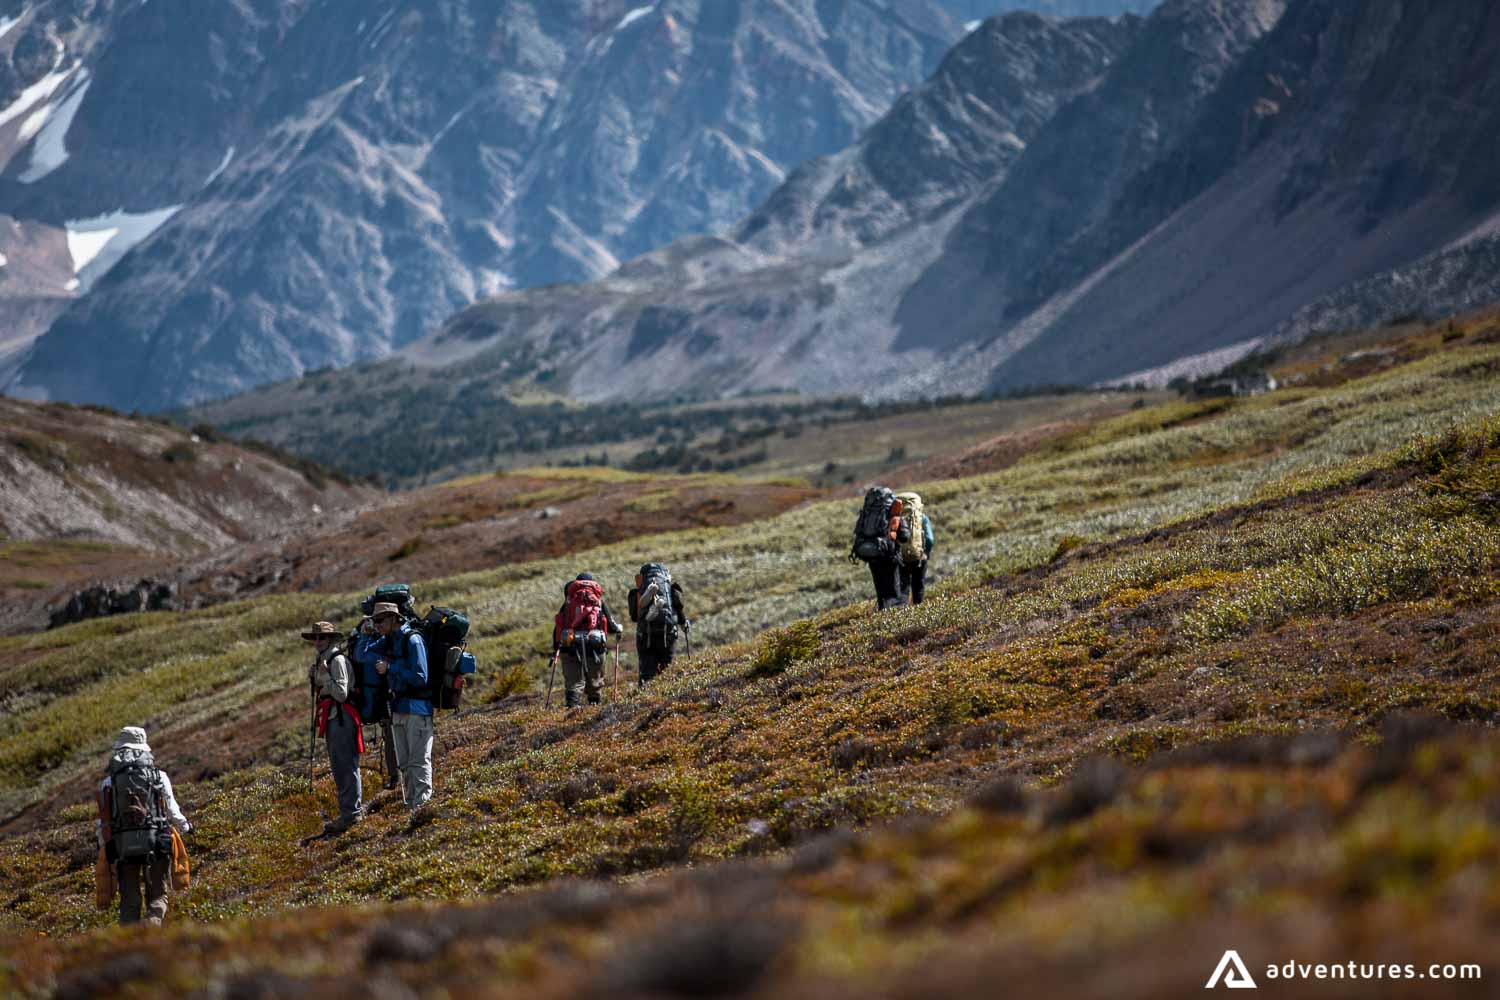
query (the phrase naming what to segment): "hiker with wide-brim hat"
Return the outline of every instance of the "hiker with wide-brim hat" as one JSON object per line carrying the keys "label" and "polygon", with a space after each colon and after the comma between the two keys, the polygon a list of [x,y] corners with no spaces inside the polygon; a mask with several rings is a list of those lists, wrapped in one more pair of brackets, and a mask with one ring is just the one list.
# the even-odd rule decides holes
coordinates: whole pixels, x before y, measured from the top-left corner
{"label": "hiker with wide-brim hat", "polygon": [[339,818],[328,824],[325,832],[340,833],[362,818],[362,787],[359,766],[364,747],[361,716],[358,707],[351,699],[353,683],[352,668],[343,648],[342,634],[331,622],[319,621],[301,633],[302,638],[312,644],[315,655],[307,673],[314,693],[314,724],[317,735],[324,738],[338,799]]}
{"label": "hiker with wide-brim hat", "polygon": [[193,829],[179,807],[168,775],[157,767],[143,727],[129,726],[122,728],[112,746],[105,774],[98,791],[96,833],[101,858],[96,868],[97,901],[101,909],[107,908],[118,885],[120,924],[130,924],[142,921],[144,892],[144,921],[159,926],[166,916],[174,857],[181,848],[181,839],[173,837],[173,828],[183,837]]}
{"label": "hiker with wide-brim hat", "polygon": [[426,648],[422,636],[412,629],[395,603],[380,602],[373,605],[370,614],[372,630],[360,638],[353,656],[362,669],[371,670],[388,685],[392,699],[391,712],[392,732],[397,766],[400,772],[403,800],[408,809],[415,811],[427,802],[432,793],[433,708],[428,689],[428,668]]}

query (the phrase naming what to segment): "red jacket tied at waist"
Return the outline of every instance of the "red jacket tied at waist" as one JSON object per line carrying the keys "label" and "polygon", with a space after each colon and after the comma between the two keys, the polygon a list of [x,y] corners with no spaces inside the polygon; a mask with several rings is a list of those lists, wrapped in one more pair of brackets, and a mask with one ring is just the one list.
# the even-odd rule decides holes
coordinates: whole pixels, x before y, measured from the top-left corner
{"label": "red jacket tied at waist", "polygon": [[[316,714],[317,732],[319,736],[325,736],[331,710],[336,703],[330,698],[324,698],[319,701]],[[355,706],[345,701],[338,706],[346,713],[356,726],[357,740],[357,750],[361,753],[365,752],[365,746],[362,729],[362,720]]]}

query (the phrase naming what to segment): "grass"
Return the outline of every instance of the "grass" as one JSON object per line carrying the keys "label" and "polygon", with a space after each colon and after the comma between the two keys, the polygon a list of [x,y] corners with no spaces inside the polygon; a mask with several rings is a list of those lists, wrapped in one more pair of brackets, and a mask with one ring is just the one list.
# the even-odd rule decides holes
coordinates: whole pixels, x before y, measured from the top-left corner
{"label": "grass", "polygon": [[[426,823],[411,827],[389,799],[355,833],[296,852],[331,800],[326,778],[310,795],[289,757],[300,724],[289,710],[259,763],[183,789],[199,829],[200,882],[173,913],[224,924],[224,938],[286,970],[338,968],[339,959],[300,966],[273,947],[284,909],[476,898],[566,877],[611,877],[762,855],[836,829],[913,816],[932,819],[834,848],[823,874],[793,879],[789,905],[808,924],[789,966],[804,975],[900,973],[943,952],[947,926],[976,937],[1006,926],[1016,948],[1061,955],[1064,935],[1108,949],[1164,939],[1196,913],[1230,911],[1248,920],[1292,894],[1398,905],[1432,897],[1411,873],[1494,872],[1488,819],[1448,848],[1484,796],[1469,785],[1413,781],[1396,805],[1421,821],[1387,867],[1381,795],[1348,784],[1371,764],[1358,746],[1314,775],[1226,772],[1224,761],[1174,764],[1176,783],[1079,765],[1098,756],[1130,763],[1332,726],[1371,738],[1387,718],[1417,707],[1454,721],[1500,720],[1499,529],[1493,486],[1500,439],[1487,369],[1500,347],[1459,345],[1331,388],[1124,414],[984,477],[918,484],[939,534],[933,586],[925,605],[872,616],[865,573],[843,561],[855,499],[809,505],[760,523],[674,533],[421,585],[420,598],[470,610],[489,704],[438,721],[438,797]],[[149,719],[158,746],[170,747],[216,716],[241,712],[298,684],[303,653],[294,631],[317,616],[351,622],[355,595],[295,595],[188,613],[96,622],[0,643],[0,680],[11,725],[0,738],[0,799],[10,811],[94,774],[108,736],[124,717]],[[686,586],[698,651],[650,688],[604,708],[564,716],[515,691],[539,677],[562,582],[586,567],[617,601],[645,556],[666,560]],[[97,927],[75,818],[0,841],[0,926],[54,934]],[[1314,852],[1308,885],[1220,900],[1243,872],[1272,872],[1274,845]],[[1300,803],[1331,810],[1336,836],[1293,828],[1265,841],[1232,832],[1296,814]],[[385,911],[323,910],[309,920],[340,941]],[[988,801],[1023,803],[1014,814],[963,811],[967,798],[999,774],[1016,784]],[[1455,740],[1437,753],[1465,773],[1496,750]],[[204,977],[225,974],[215,946],[186,963]],[[57,968],[60,945],[27,960],[27,969]],[[601,915],[612,943],[636,925]],[[553,975],[545,959],[515,981]],[[75,938],[83,955],[109,938]],[[477,956],[456,967],[491,969]]]}

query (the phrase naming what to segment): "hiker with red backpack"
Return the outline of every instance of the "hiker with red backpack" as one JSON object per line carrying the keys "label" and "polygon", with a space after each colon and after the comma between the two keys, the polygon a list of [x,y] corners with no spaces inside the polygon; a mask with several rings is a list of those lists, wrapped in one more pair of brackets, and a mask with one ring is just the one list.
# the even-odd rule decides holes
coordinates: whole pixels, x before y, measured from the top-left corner
{"label": "hiker with red backpack", "polygon": [[553,652],[554,660],[560,658],[563,668],[566,708],[580,707],[586,698],[589,704],[601,703],[604,680],[604,666],[608,635],[620,636],[624,628],[611,612],[603,598],[602,587],[591,573],[584,572],[564,586],[564,602],[555,617]]}
{"label": "hiker with red backpack", "polygon": [[396,603],[378,602],[371,607],[371,631],[361,637],[354,652],[355,661],[385,681],[390,691],[392,732],[397,766],[401,774],[403,802],[409,810],[416,811],[431,798],[432,788],[433,705],[429,687],[429,669],[426,647],[421,634],[414,630]]}
{"label": "hiker with red backpack", "polygon": [[[98,791],[96,836],[103,858],[95,873],[107,884],[111,875],[119,890],[119,920],[122,925],[142,921],[142,895],[144,890],[146,923],[160,927],[167,911],[169,878],[174,876],[176,858],[181,857],[182,879],[186,878],[186,853],[180,838],[192,832],[192,827],[177,804],[169,777],[156,766],[143,727],[123,727],[114,742],[104,778]],[[100,908],[106,908],[114,893],[98,892]]]}
{"label": "hiker with red backpack", "polygon": [[911,540],[911,531],[902,516],[903,504],[890,489],[876,485],[868,489],[854,529],[854,539],[849,558],[851,562],[862,560],[869,564],[876,592],[877,610],[898,606],[902,603],[899,580],[901,547]]}

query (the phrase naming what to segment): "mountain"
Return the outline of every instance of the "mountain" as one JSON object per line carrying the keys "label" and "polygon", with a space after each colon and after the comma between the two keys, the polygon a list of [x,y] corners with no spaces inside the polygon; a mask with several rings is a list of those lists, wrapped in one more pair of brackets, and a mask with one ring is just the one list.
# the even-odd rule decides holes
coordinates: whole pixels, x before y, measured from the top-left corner
{"label": "mountain", "polygon": [[[739,226],[719,237],[688,240],[630,262],[600,282],[504,294],[462,312],[386,371],[417,365],[436,379],[540,383],[591,400],[784,388],[885,396],[950,393],[1123,379],[1190,354],[1242,353],[1262,339],[1295,330],[1302,311],[1325,301],[1400,301],[1400,312],[1476,304],[1486,298],[1486,236],[1500,212],[1494,102],[1500,79],[1487,58],[1500,42],[1500,11],[1456,0],[1384,0],[1358,9],[1327,0],[1170,0],[1143,22],[1052,22],[1019,13],[992,20],[956,47],[937,72],[845,151],[802,167]],[[1426,259],[1447,277],[1426,287],[1400,277]],[[1370,322],[1392,314],[1371,304],[1357,316]]]}
{"label": "mountain", "polygon": [[1036,263],[1013,253],[1015,233],[982,230],[1037,190],[1034,185],[979,208],[960,232],[988,249],[983,265],[971,271],[973,242],[954,246],[902,303],[908,340],[926,344],[931,322],[914,314],[956,301],[965,305],[945,314],[950,337],[978,346],[970,362],[989,370],[992,387],[1046,382],[1062,369],[1079,381],[1119,376],[1193,352],[1250,342],[1272,333],[1299,308],[1475,238],[1500,210],[1497,125],[1500,79],[1490,58],[1500,44],[1500,9],[1450,0],[1426,3],[1386,1],[1354,7],[1326,0],[1300,0],[1215,89],[1179,142],[1125,183],[1106,211],[1069,234]]}
{"label": "mountain", "polygon": [[[475,299],[513,287],[595,279],[627,259],[683,236],[728,228],[767,196],[798,163],[846,147],[905,91],[930,75],[963,27],[941,0],[665,0],[648,6],[601,0],[582,5],[533,0],[243,0],[205,5],[183,0],[42,0],[13,10],[1,21],[0,212],[40,228],[48,241],[65,237],[75,273],[50,291],[49,309],[67,306],[25,361],[12,392],[149,409],[219,395],[314,368],[380,356],[423,335]],[[8,344],[11,356],[48,317]]]}

